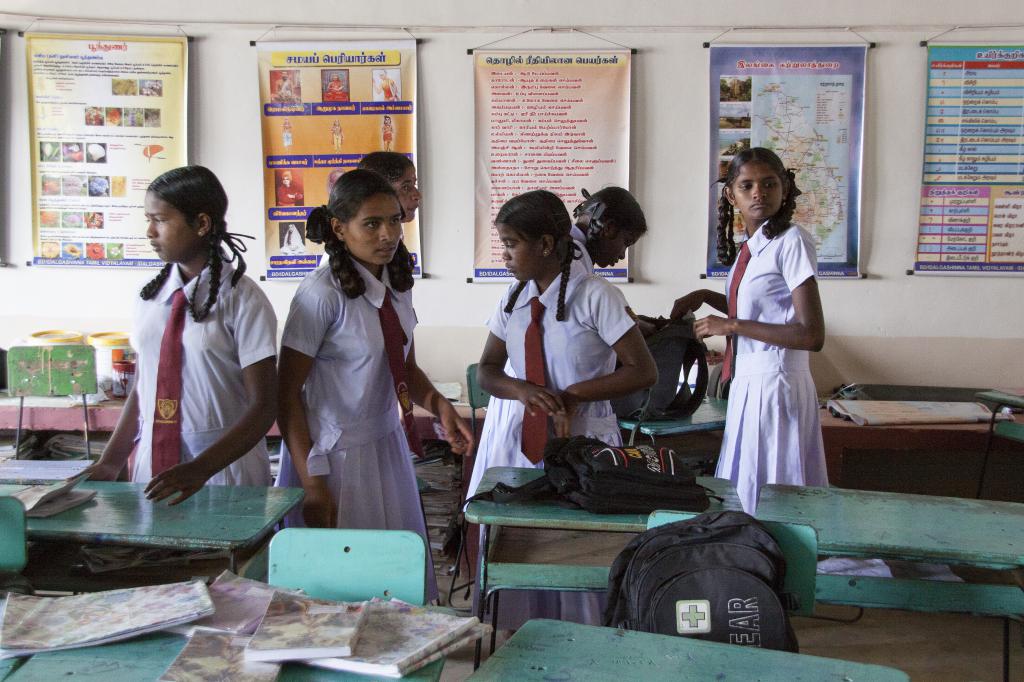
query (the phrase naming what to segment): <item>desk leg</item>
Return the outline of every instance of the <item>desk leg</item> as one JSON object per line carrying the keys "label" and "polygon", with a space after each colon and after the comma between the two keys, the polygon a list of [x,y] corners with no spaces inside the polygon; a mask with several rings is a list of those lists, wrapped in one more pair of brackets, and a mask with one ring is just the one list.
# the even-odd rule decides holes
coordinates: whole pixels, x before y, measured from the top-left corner
{"label": "desk leg", "polygon": [[[490,527],[488,523],[480,525],[482,538],[479,550],[479,564],[478,568],[479,584],[477,599],[477,616],[481,623],[483,621],[486,603],[487,567],[487,559],[489,547],[489,543]],[[482,650],[482,639],[477,639],[475,647],[474,662],[474,670],[479,668]]]}
{"label": "desk leg", "polygon": [[229,556],[229,569],[232,573],[237,575],[237,553],[235,550],[231,550]]}
{"label": "desk leg", "polygon": [[990,422],[982,465],[976,497],[976,499],[981,499],[984,487],[989,458],[993,443],[994,437],[994,428],[997,415],[1003,406],[997,403],[993,408],[992,416]]}
{"label": "desk leg", "polygon": [[1003,621],[1003,678],[1004,682],[1010,682],[1010,619],[1004,616]]}

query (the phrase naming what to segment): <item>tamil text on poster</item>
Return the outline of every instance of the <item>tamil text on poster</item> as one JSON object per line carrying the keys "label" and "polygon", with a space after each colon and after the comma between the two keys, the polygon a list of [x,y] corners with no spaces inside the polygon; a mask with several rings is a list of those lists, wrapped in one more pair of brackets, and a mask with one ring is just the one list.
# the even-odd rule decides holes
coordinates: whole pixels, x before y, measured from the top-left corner
{"label": "tamil text on poster", "polygon": [[[306,241],[305,220],[314,207],[327,204],[331,187],[340,175],[357,167],[364,155],[377,151],[392,151],[406,155],[415,163],[416,141],[416,45],[414,40],[396,41],[308,43],[258,43],[263,156],[267,274],[268,279],[300,278],[317,266],[324,253],[323,246]],[[414,260],[414,275],[422,275],[418,215],[403,225],[405,242]]]}
{"label": "tamil text on poster", "polygon": [[187,38],[27,34],[27,46],[34,244],[34,263],[40,265],[105,266],[155,266],[163,264],[148,244],[143,204],[146,190],[151,181],[163,172],[187,164],[186,110],[187,92]]}
{"label": "tamil text on poster", "polygon": [[[630,54],[629,50],[600,52],[558,51],[475,51],[476,149],[474,278],[481,280],[503,280],[510,277],[501,257],[501,248],[493,222],[499,208],[507,200],[528,190],[548,189],[561,197],[570,210],[582,201],[581,190],[587,189],[593,192],[610,185],[628,188],[630,89]],[[628,277],[626,260],[607,268],[598,268],[597,273],[620,281]]]}
{"label": "tamil text on poster", "polygon": [[915,271],[923,273],[1024,273],[1024,46],[928,46],[929,66],[922,189]]}
{"label": "tamil text on poster", "polygon": [[[819,277],[858,277],[865,64],[867,45],[851,46],[712,46],[710,61],[710,168],[711,186],[707,275],[724,277],[729,269],[717,260],[718,203],[723,186],[716,181],[723,178],[735,154],[752,147],[770,147],[796,175],[796,182],[801,191],[793,221],[811,233],[817,248]],[[746,237],[741,217],[737,214],[731,227],[738,243]]]}

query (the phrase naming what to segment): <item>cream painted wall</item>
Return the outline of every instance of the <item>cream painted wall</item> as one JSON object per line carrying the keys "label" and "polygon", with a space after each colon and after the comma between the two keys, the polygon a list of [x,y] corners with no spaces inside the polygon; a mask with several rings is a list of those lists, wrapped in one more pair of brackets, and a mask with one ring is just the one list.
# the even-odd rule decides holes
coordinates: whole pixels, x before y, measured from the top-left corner
{"label": "cream painted wall", "polygon": [[[0,341],[52,326],[92,331],[128,328],[132,301],[146,273],[24,267],[31,254],[29,161],[24,43],[16,34],[41,14],[88,18],[88,23],[41,21],[34,31],[173,33],[175,28],[122,23],[118,20],[173,21],[196,39],[191,46],[191,160],[211,167],[222,178],[232,202],[228,218],[235,231],[262,231],[259,125],[255,60],[249,40],[355,39],[404,37],[401,26],[412,26],[420,44],[420,174],[423,192],[424,256],[428,278],[416,283],[416,305],[421,323],[416,351],[422,365],[437,380],[461,379],[465,365],[476,360],[486,333],[482,325],[501,293],[501,286],[464,283],[472,268],[474,158],[471,62],[465,51],[532,26],[577,26],[640,50],[634,64],[631,185],[646,212],[651,232],[633,251],[637,282],[622,288],[636,311],[666,313],[674,298],[694,288],[722,286],[700,281],[706,244],[707,52],[700,45],[731,25],[852,26],[879,46],[869,52],[863,190],[862,265],[868,280],[820,283],[830,339],[812,367],[821,392],[842,381],[977,385],[1024,385],[1024,319],[1021,295],[1024,280],[1004,277],[911,277],[904,274],[913,261],[920,180],[926,51],[917,43],[956,24],[1024,24],[1024,5],[1014,0],[895,2],[888,0],[838,0],[834,2],[704,2],[588,0],[485,2],[473,1],[360,3],[311,0],[286,4],[268,0],[163,3],[116,0],[86,6],[71,0],[0,0],[0,25],[7,28],[0,67],[0,159],[5,180],[0,187],[0,257],[13,264],[0,270]],[[733,31],[728,42],[856,42],[852,33],[818,31]],[[603,42],[585,35],[561,31],[529,34],[501,44],[516,47],[601,47]],[[1024,43],[1024,28],[957,31],[947,39]],[[295,284],[263,283],[283,323]],[[280,23],[315,25],[323,22],[382,27],[375,30],[269,28]],[[263,257],[262,243],[249,249],[250,271],[259,274]]]}

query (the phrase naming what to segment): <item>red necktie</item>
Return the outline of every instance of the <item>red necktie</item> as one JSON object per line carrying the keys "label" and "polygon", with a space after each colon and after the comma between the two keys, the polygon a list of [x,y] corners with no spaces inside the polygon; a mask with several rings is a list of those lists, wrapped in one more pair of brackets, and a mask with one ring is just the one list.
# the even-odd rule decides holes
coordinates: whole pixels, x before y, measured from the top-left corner
{"label": "red necktie", "polygon": [[[525,338],[525,359],[526,381],[537,386],[546,387],[542,321],[545,308],[537,296],[530,300],[531,312],[531,322],[526,331]],[[528,411],[524,412],[521,445],[522,452],[534,465],[542,460],[548,436],[548,415],[537,409],[534,415],[530,415]]]}
{"label": "red necktie", "polygon": [[390,290],[386,290],[383,302],[379,310],[379,314],[386,354],[402,416],[403,426],[411,449],[418,457],[423,457],[422,444],[418,436],[413,416],[413,405],[408,386],[404,348],[407,338],[391,300]]}
{"label": "red necktie", "polygon": [[152,437],[151,474],[155,476],[180,463],[181,453],[181,433],[180,404],[182,389],[182,336],[185,324],[186,297],[180,287],[172,294],[171,312],[165,327],[161,343],[156,388],[156,401]]}
{"label": "red necktie", "polygon": [[[728,317],[734,320],[737,316],[737,298],[739,286],[750,259],[751,255],[748,245],[745,241],[741,248],[730,285],[728,303]],[[735,335],[730,335],[727,340],[724,364],[721,376],[721,382],[730,381],[733,375],[736,351],[735,344]]]}

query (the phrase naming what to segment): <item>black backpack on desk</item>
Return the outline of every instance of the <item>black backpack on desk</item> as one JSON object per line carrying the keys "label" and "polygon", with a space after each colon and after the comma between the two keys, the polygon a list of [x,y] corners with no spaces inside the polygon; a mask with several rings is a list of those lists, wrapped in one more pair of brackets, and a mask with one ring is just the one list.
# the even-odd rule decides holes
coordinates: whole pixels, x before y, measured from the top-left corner
{"label": "black backpack on desk", "polygon": [[613,562],[609,576],[608,600],[603,619],[605,626],[670,635],[687,636],[713,641],[796,652],[798,645],[787,614],[787,606],[793,606],[792,597],[783,591],[786,568],[785,559],[775,540],[761,523],[743,512],[726,511],[707,514],[649,529],[630,542]]}
{"label": "black backpack on desk", "polygon": [[659,509],[686,511],[704,511],[709,505],[708,490],[697,483],[693,472],[672,449],[666,448],[612,446],[592,437],[552,438],[545,448],[544,465],[545,475],[523,486],[512,487],[499,483],[490,491],[475,496],[470,500],[484,500],[502,503],[544,499],[555,500],[596,513],[649,513]]}

